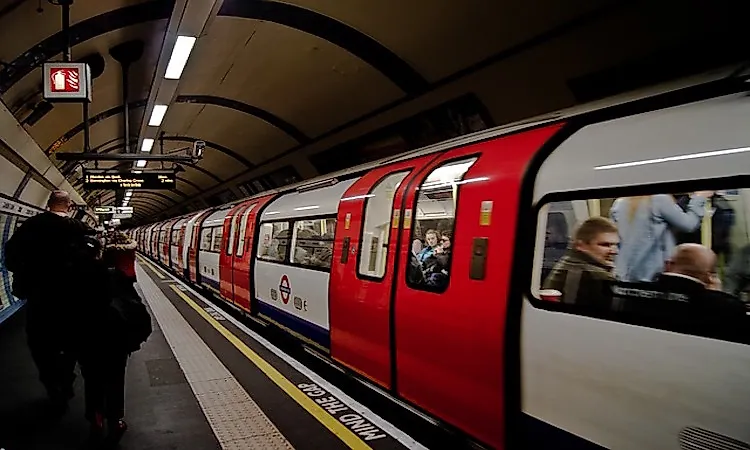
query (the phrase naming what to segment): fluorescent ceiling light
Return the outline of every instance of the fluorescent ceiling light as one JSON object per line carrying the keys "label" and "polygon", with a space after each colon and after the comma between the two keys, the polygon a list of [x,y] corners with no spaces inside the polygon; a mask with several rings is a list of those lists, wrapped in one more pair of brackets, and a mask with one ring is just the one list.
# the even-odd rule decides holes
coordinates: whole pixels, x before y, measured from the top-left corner
{"label": "fluorescent ceiling light", "polygon": [[160,126],[166,113],[168,106],[166,105],[160,105],[156,104],[158,105],[154,105],[153,109],[148,125],[151,126],[156,126],[156,127]]}
{"label": "fluorescent ceiling light", "polygon": [[740,148],[736,148],[712,151],[667,157],[645,160],[599,166],[594,167],[594,170],[605,170],[630,167],[653,164],[676,161],[710,157],[727,155],[739,153],[750,152],[750,147],[742,147]]}
{"label": "fluorescent ceiling light", "polygon": [[139,167],[142,168],[146,166],[147,162],[146,160],[138,160],[136,164],[138,168]]}
{"label": "fluorescent ceiling light", "polygon": [[165,79],[172,79],[176,80],[180,78],[196,40],[196,37],[186,36],[178,36],[173,49],[165,74]]}
{"label": "fluorescent ceiling light", "polygon": [[270,211],[265,213],[267,214],[265,215],[273,215],[280,214],[280,211]]}
{"label": "fluorescent ceiling light", "polygon": [[145,138],[143,141],[141,151],[144,152],[150,152],[152,148],[154,143],[154,139],[150,138]]}
{"label": "fluorescent ceiling light", "polygon": [[132,172],[135,174],[141,174],[144,172],[140,170],[136,170]]}
{"label": "fluorescent ceiling light", "polygon": [[317,205],[310,205],[312,206],[307,206],[294,208],[295,211],[301,211],[317,209],[320,207]]}

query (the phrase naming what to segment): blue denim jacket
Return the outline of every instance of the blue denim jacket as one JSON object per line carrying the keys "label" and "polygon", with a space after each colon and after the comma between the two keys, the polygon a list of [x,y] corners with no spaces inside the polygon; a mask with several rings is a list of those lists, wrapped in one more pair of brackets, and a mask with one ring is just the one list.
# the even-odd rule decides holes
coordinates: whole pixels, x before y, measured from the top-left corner
{"label": "blue denim jacket", "polygon": [[705,211],[706,198],[696,196],[692,197],[685,212],[678,206],[670,194],[652,195],[648,200],[642,202],[631,222],[628,216],[628,204],[631,198],[620,198],[615,201],[610,211],[610,216],[617,225],[620,239],[620,246],[615,268],[615,276],[620,280],[629,282],[652,281],[655,276],[663,271],[664,265],[671,255],[676,245],[672,230],[691,232],[699,228]]}

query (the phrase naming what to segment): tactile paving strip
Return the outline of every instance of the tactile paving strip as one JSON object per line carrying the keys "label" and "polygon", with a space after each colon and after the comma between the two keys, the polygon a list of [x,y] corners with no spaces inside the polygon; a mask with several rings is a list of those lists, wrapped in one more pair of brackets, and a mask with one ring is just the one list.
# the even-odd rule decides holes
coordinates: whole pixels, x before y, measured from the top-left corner
{"label": "tactile paving strip", "polygon": [[278,449],[293,449],[291,445],[250,397],[219,359],[198,335],[139,265],[137,269],[138,283],[164,335],[183,371],[204,413],[223,450]]}

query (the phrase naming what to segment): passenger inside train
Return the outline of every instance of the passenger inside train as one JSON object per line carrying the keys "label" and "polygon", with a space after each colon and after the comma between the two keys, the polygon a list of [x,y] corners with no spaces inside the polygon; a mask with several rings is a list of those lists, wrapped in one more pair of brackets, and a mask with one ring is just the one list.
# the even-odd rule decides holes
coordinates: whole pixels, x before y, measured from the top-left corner
{"label": "passenger inside train", "polygon": [[[665,329],[748,343],[750,335],[750,311],[748,302],[750,261],[750,188],[730,191],[703,191],[687,194],[660,194],[614,198],[562,201],[545,204],[540,213],[544,234],[544,245],[539,270],[541,283],[537,297],[545,301],[559,302],[563,308],[573,308],[582,314],[603,317]],[[563,245],[566,249],[562,256],[559,251]]]}

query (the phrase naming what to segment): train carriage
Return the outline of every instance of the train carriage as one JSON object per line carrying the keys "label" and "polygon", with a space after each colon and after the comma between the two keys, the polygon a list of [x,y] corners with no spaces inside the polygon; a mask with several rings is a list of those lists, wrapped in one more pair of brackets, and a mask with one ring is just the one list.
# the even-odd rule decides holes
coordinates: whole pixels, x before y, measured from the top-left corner
{"label": "train carriage", "polygon": [[[717,273],[729,285],[737,264],[734,255],[750,253],[750,98],[741,79],[715,80],[700,84],[679,83],[634,101],[626,97],[587,107],[472,135],[198,213],[185,220],[182,277],[207,287],[219,298],[254,316],[275,324],[331,358],[333,362],[482,443],[493,447],[677,449],[696,445],[695,440],[750,443],[750,374],[750,321],[743,311],[737,334],[674,325],[672,317],[639,316],[622,308],[633,299],[606,299],[607,310],[596,310],[571,302],[553,302],[541,296],[541,289],[551,270],[573,246],[577,225],[591,217],[611,215],[614,200],[666,194],[676,200],[694,197],[697,190],[713,193],[692,230],[699,236],[675,235],[681,239],[695,239],[719,253]],[[718,235],[720,207],[733,212],[730,230]],[[159,227],[144,227],[145,248],[158,237]],[[747,300],[750,290],[746,285],[730,292]],[[424,260],[435,257],[440,263],[425,271]],[[646,244],[656,238],[645,233]]]}

